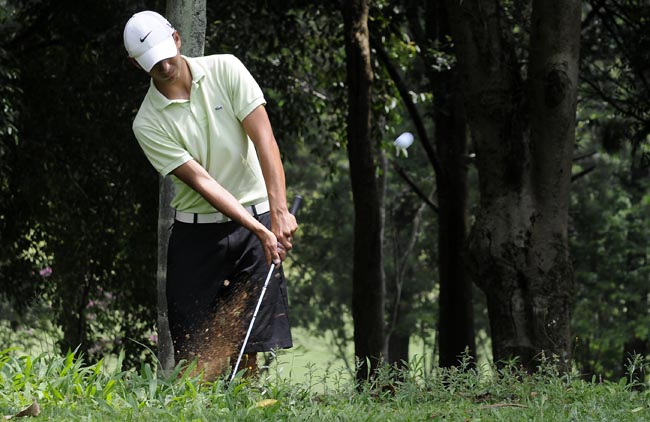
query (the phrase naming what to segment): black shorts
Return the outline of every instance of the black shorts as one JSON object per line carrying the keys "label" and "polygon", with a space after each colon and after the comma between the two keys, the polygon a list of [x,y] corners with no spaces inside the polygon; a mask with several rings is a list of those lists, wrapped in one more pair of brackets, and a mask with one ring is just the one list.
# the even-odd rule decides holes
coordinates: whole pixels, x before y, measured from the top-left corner
{"label": "black shorts", "polygon": [[[168,315],[176,359],[192,359],[209,347],[225,349],[231,355],[239,353],[269,270],[260,241],[253,233],[234,222],[207,224],[192,224],[175,221],[169,243],[166,293],[168,305]],[[288,313],[288,303],[286,283],[282,267],[276,269],[271,277],[246,347],[246,353],[269,351],[273,349],[292,347],[292,341]],[[264,213],[255,218],[270,228],[270,213]]]}

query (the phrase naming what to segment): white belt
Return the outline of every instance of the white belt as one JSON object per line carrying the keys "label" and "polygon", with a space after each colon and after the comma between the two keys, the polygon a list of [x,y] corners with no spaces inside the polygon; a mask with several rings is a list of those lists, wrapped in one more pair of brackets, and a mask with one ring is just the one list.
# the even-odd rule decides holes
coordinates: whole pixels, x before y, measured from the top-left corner
{"label": "white belt", "polygon": [[[232,220],[221,212],[205,214],[190,213],[179,211],[175,211],[175,220],[185,223],[196,223],[200,224],[209,223],[222,223],[230,221]],[[255,205],[245,206],[244,207],[253,217],[267,212],[271,209],[268,200]]]}

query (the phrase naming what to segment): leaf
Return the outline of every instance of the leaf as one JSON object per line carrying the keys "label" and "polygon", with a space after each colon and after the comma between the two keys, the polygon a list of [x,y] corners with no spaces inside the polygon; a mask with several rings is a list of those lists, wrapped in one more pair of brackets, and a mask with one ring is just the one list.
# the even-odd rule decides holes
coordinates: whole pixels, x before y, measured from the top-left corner
{"label": "leaf", "polygon": [[16,418],[21,417],[35,417],[39,415],[41,411],[39,406],[36,400],[34,400],[34,402],[28,407],[19,412],[15,415]]}
{"label": "leaf", "polygon": [[276,404],[277,402],[278,404],[278,400],[274,399],[265,399],[256,403],[255,407],[261,408],[268,407]]}

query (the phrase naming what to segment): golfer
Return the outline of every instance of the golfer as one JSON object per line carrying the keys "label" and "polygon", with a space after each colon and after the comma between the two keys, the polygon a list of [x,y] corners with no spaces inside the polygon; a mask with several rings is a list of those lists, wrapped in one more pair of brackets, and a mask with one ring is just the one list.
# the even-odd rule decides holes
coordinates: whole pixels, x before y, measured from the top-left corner
{"label": "golfer", "polygon": [[272,261],[277,267],[260,309],[242,361],[254,372],[256,368],[256,352],[292,347],[285,279],[280,264],[292,247],[292,236],[297,229],[297,222],[287,207],[284,171],[278,147],[266,112],[263,93],[251,74],[237,58],[228,54],[190,58],[180,54],[181,40],[179,34],[163,16],[151,11],[143,11],[132,16],[124,28],[124,43],[131,62],[151,77],[150,85],[133,123],[134,134],[153,167],[162,175],[172,175],[176,193],[171,205],[176,211],[168,248],[167,293],[170,327],[176,359],[192,359],[201,353],[202,330],[220,301],[230,293],[240,291],[259,292]]}

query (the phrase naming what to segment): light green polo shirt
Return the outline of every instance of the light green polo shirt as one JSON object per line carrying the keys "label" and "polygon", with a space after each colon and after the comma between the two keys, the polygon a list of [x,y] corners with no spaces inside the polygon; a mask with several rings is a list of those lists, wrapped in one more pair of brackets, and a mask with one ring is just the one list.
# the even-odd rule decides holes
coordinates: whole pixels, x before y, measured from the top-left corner
{"label": "light green polo shirt", "polygon": [[[231,55],[214,55],[196,58],[183,57],[188,63],[192,76],[190,100],[170,100],[160,93],[152,82],[133,123],[133,131],[147,158],[160,174],[166,175],[189,160],[194,159],[206,169],[210,175],[244,205],[258,204],[268,198],[261,169],[254,145],[243,129],[241,121],[258,106],[265,104],[262,91],[250,73],[238,59]],[[176,210],[195,213],[212,213],[216,210],[194,190],[172,175],[177,193],[171,204]]]}

